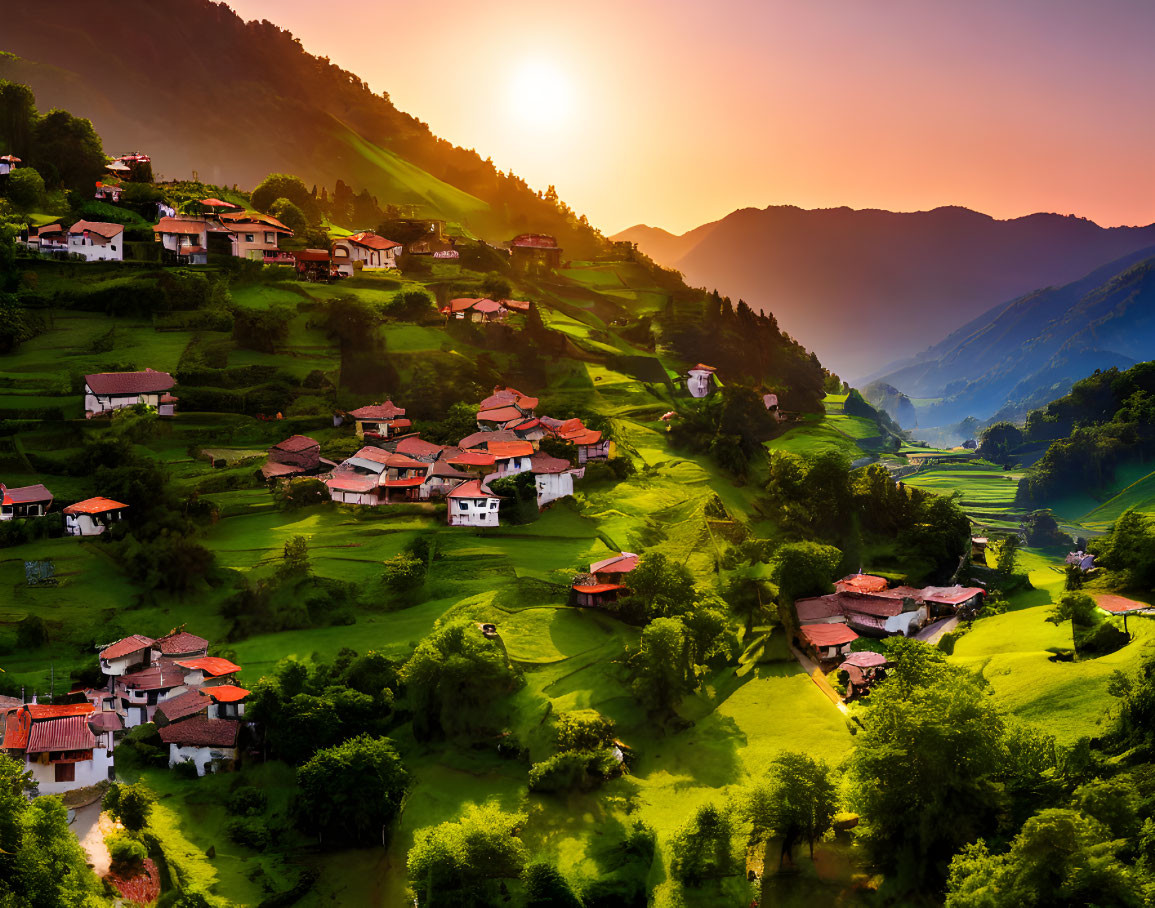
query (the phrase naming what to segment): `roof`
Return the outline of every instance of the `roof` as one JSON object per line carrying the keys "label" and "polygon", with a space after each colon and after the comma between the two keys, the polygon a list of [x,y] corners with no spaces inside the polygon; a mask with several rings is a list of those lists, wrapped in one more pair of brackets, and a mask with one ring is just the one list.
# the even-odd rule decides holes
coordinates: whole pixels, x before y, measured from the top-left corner
{"label": "roof", "polygon": [[623,552],[618,555],[590,564],[590,573],[596,574],[601,573],[626,573],[631,571],[636,567],[639,556],[633,553]]}
{"label": "roof", "polygon": [[861,668],[869,668],[889,664],[889,661],[885,655],[879,653],[868,651],[849,653],[842,664],[842,666],[851,665]]}
{"label": "roof", "polygon": [[84,716],[71,716],[45,721],[33,721],[26,749],[27,753],[40,753],[54,751],[88,750],[95,747],[96,740]]}
{"label": "roof", "polygon": [[378,476],[349,473],[334,473],[324,482],[332,490],[363,493],[372,491],[378,487]]}
{"label": "roof", "polygon": [[[106,660],[122,658],[147,648],[151,648],[155,641],[151,638],[140,635],[131,635],[112,644],[100,651],[99,657]],[[65,513],[69,513],[69,509],[65,509]]]}
{"label": "roof", "polygon": [[540,419],[536,418],[530,418],[510,428],[515,432],[519,432],[528,431],[541,425]]}
{"label": "roof", "polygon": [[445,478],[460,478],[465,479],[469,478],[469,474],[459,470],[454,467],[447,461],[443,460],[439,460],[430,465],[426,475],[427,479],[432,477]]}
{"label": "roof", "polygon": [[207,649],[208,643],[207,639],[183,631],[156,640],[160,645],[162,655],[169,656],[184,655],[203,651]]}
{"label": "roof", "polygon": [[300,452],[313,447],[319,447],[319,442],[310,437],[302,435],[293,435],[288,438],[274,445],[273,448],[287,452]]}
{"label": "roof", "polygon": [[715,367],[701,363],[698,363],[689,369],[690,372],[697,371],[717,372],[716,367]]}
{"label": "roof", "polygon": [[170,373],[147,369],[143,371],[125,372],[97,373],[84,376],[86,383],[93,393],[98,395],[117,394],[133,394],[166,391],[176,384]]}
{"label": "roof", "polygon": [[509,242],[510,247],[554,249],[558,248],[556,238],[550,235],[534,234],[521,234]]}
{"label": "roof", "polygon": [[420,476],[398,479],[386,479],[383,484],[385,488],[413,488],[421,486],[424,482],[426,477],[424,473]]}
{"label": "roof", "polygon": [[493,455],[486,452],[476,451],[467,451],[460,454],[450,457],[447,462],[451,465],[458,466],[477,466],[482,467],[494,465],[495,459]]}
{"label": "roof", "polygon": [[514,441],[520,440],[512,430],[502,429],[495,430],[480,430],[465,437],[459,443],[461,448],[487,447],[491,442]]}
{"label": "roof", "polygon": [[978,587],[968,587],[954,586],[952,587],[926,587],[921,591],[922,599],[928,602],[950,605],[957,605],[966,601],[977,595],[985,595],[986,590]]}
{"label": "roof", "polygon": [[466,311],[472,308],[480,300],[477,298],[456,298],[449,301],[448,309],[453,313]]}
{"label": "roof", "polygon": [[164,743],[190,746],[219,747],[235,747],[239,732],[240,723],[232,720],[210,719],[197,717],[165,726],[158,731]]}
{"label": "roof", "polygon": [[124,229],[123,225],[105,222],[98,222],[94,221],[80,220],[73,224],[69,231],[70,234],[81,234],[85,232],[94,233],[107,239],[111,239],[122,233]]}
{"label": "roof", "polygon": [[290,253],[297,261],[312,262],[329,262],[331,259],[331,254],[328,250],[318,249],[306,249],[294,251]]}
{"label": "roof", "polygon": [[537,451],[530,459],[532,474],[555,474],[562,473],[572,468],[570,461],[560,458],[556,458],[542,451]]}
{"label": "roof", "polygon": [[487,491],[482,488],[479,480],[474,479],[463,482],[449,493],[448,497],[453,498],[490,499],[496,499],[500,497]]}
{"label": "roof", "polygon": [[119,731],[123,729],[123,723],[117,713],[110,711],[104,711],[91,714],[87,719],[89,727],[95,732],[115,731]]}
{"label": "roof", "polygon": [[211,701],[200,689],[194,689],[167,700],[158,705],[157,712],[170,722],[174,722],[207,711]]}
{"label": "roof", "polygon": [[501,423],[516,420],[522,420],[523,414],[520,410],[513,406],[505,406],[496,408],[478,411],[477,417],[478,421],[493,422],[497,422]]}
{"label": "roof", "polygon": [[238,702],[246,698],[251,692],[237,685],[225,684],[204,688],[203,693],[208,695],[212,699],[217,702],[223,702],[227,703]]}
{"label": "roof", "polygon": [[353,455],[348,460],[358,459],[365,460],[383,465],[388,465],[390,458],[397,456],[392,452],[369,445],[361,448]]}
{"label": "roof", "polygon": [[1114,594],[1096,594],[1095,599],[1097,607],[1114,614],[1123,614],[1131,612],[1154,609],[1155,606]]}
{"label": "roof", "polygon": [[799,630],[803,637],[811,644],[819,647],[840,645],[851,642],[858,638],[858,634],[852,629],[846,625],[838,623],[828,623],[826,624],[803,624]]}
{"label": "roof", "polygon": [[488,452],[498,459],[531,456],[534,448],[530,442],[522,440],[517,441],[493,442],[488,443],[487,448]]}
{"label": "roof", "polygon": [[505,308],[499,303],[490,299],[481,299],[473,305],[473,311],[484,313],[495,313]]}
{"label": "roof", "polygon": [[242,207],[235,204],[212,197],[200,200],[199,199],[199,204],[207,207],[236,209]]}
{"label": "roof", "polygon": [[206,675],[217,677],[241,671],[241,666],[237,665],[229,660],[219,657],[206,656],[190,660],[178,661],[177,665],[185,668],[202,671]]}
{"label": "roof", "polygon": [[261,466],[260,471],[266,479],[282,476],[296,475],[305,472],[304,468],[287,464],[283,464],[274,462],[269,462]]}
{"label": "roof", "polygon": [[397,453],[418,457],[439,454],[443,449],[442,445],[426,441],[417,436],[410,436],[399,441],[394,448]]}
{"label": "roof", "polygon": [[208,227],[207,222],[201,218],[171,217],[167,216],[161,218],[153,228],[154,233],[190,235],[207,232]]}
{"label": "roof", "polygon": [[589,585],[580,585],[576,584],[572,587],[576,592],[588,594],[595,594],[615,590],[625,589],[624,585],[609,583],[600,583]]}
{"label": "roof", "polygon": [[6,505],[45,501],[50,501],[54,498],[52,494],[43,484],[38,484],[24,487],[12,488],[7,488],[0,484],[0,493],[2,493],[2,503]]}
{"label": "roof", "polygon": [[172,669],[169,664],[165,663],[147,668],[121,677],[120,683],[127,687],[141,691],[164,690],[180,686],[185,682],[182,674]]}
{"label": "roof", "polygon": [[871,595],[847,595],[840,597],[844,613],[849,616],[858,615],[870,615],[880,617],[890,617],[900,615],[903,611],[903,600],[895,597],[878,597]]}
{"label": "roof", "polygon": [[528,311],[531,305],[530,301],[524,301],[505,299],[500,301],[505,307],[520,311]]}
{"label": "roof", "polygon": [[393,404],[390,399],[381,404],[368,405],[351,411],[350,415],[357,419],[392,419],[406,414],[406,410]]}
{"label": "roof", "polygon": [[387,467],[395,469],[419,469],[424,471],[428,466],[428,462],[417,460],[402,453],[391,453],[385,461]]}
{"label": "roof", "polygon": [[67,515],[78,514],[98,514],[116,510],[129,506],[104,497],[94,497],[74,504],[64,508],[63,513]]}
{"label": "roof", "polygon": [[818,597],[811,597],[800,599],[795,602],[795,607],[799,623],[815,622],[827,618],[841,617],[843,613],[840,597],[836,594],[829,594]]}
{"label": "roof", "polygon": [[4,731],[2,746],[6,749],[24,749],[28,743],[31,721],[26,708],[9,709],[5,718]]}
{"label": "roof", "polygon": [[92,703],[87,701],[83,703],[54,705],[46,704],[30,704],[26,706],[30,718],[35,721],[68,717],[83,716],[93,713],[95,708]]}
{"label": "roof", "polygon": [[585,446],[599,444],[602,439],[602,433],[598,430],[585,430],[583,431],[564,436],[564,440],[569,441],[574,444],[580,446]]}
{"label": "roof", "polygon": [[872,575],[864,574],[860,572],[841,579],[835,582],[835,587],[841,590],[866,593],[886,590],[889,586],[888,581],[884,578]]}
{"label": "roof", "polygon": [[369,248],[383,250],[401,246],[401,244],[377,235],[371,232],[362,232],[350,236],[346,238],[351,242]]}

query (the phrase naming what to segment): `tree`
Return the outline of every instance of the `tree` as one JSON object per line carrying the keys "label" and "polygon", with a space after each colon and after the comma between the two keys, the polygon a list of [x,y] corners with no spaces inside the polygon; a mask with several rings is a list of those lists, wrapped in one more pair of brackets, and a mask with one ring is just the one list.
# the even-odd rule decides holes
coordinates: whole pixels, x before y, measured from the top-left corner
{"label": "tree", "polygon": [[291,538],[285,542],[283,549],[283,557],[281,572],[286,575],[301,575],[308,574],[310,566],[309,559],[308,541],[306,537],[298,535]]}
{"label": "tree", "polygon": [[588,709],[577,711],[566,712],[559,714],[556,734],[559,751],[576,750],[593,750],[610,745],[614,736],[614,722],[595,710]]}
{"label": "tree", "polygon": [[[689,569],[684,563],[676,563],[660,552],[649,552],[641,556],[629,577],[630,599],[641,606],[639,617],[651,618],[679,616],[690,610],[698,594]],[[628,604],[623,606],[623,611],[629,611]]]}
{"label": "tree", "polygon": [[991,462],[1006,466],[1013,461],[1013,452],[1024,443],[1025,437],[1022,429],[1012,423],[1006,422],[1000,422],[992,425],[983,432],[977,449],[979,456]]}
{"label": "tree", "polygon": [[670,843],[670,872],[672,877],[687,886],[696,887],[708,880],[717,879],[735,873],[735,863],[732,844],[733,828],[729,815],[711,803],[699,808],[691,819],[686,822],[675,834]]}
{"label": "tree", "polygon": [[146,827],[155,801],[155,796],[142,782],[130,785],[118,784],[118,795],[116,799],[115,814],[125,828],[132,832],[138,832]]}
{"label": "tree", "polygon": [[481,281],[480,287],[486,298],[497,301],[501,301],[510,298],[512,293],[512,286],[509,280],[499,273],[491,272]]}
{"label": "tree", "polygon": [[723,598],[732,613],[745,622],[744,640],[751,636],[755,622],[763,622],[771,620],[771,606],[779,591],[765,576],[768,572],[764,564],[742,564],[737,567],[725,584]]}
{"label": "tree", "polygon": [[277,199],[270,205],[268,213],[279,220],[295,234],[300,234],[308,229],[309,223],[303,210],[288,199],[283,197]]}
{"label": "tree", "polygon": [[684,695],[694,689],[696,679],[689,658],[689,650],[685,626],[678,618],[657,618],[643,630],[638,650],[630,657],[629,664],[633,678],[632,687],[640,702],[648,708],[662,714],[672,713],[675,705]]}
{"label": "tree", "polygon": [[397,817],[410,784],[408,774],[390,739],[360,735],[331,748],[319,751],[296,772],[301,792],[297,810],[300,824],[329,846],[366,846],[380,842],[384,844],[385,830]]}
{"label": "tree", "polygon": [[538,861],[527,866],[524,873],[526,892],[525,908],[582,908],[582,901],[576,896],[566,880],[556,866],[546,861]]}
{"label": "tree", "polygon": [[996,569],[1005,577],[1009,577],[1014,573],[1015,563],[1021,543],[1018,534],[1011,534],[1001,539],[998,545],[996,559]]}
{"label": "tree", "polygon": [[483,636],[473,619],[456,618],[437,626],[419,645],[398,674],[406,686],[414,717],[414,734],[421,741],[441,735],[466,732],[484,724],[492,702],[521,685],[521,678],[509,663],[499,642]]}
{"label": "tree", "polygon": [[[322,481],[311,477],[302,477],[279,483],[273,492],[278,503],[283,507],[292,509],[326,503],[331,500],[328,488]],[[360,447],[359,440],[353,439],[357,442],[356,447]]]}
{"label": "tree", "polygon": [[1091,541],[1087,549],[1096,556],[1098,564],[1108,572],[1108,581],[1110,588],[1125,590],[1146,590],[1155,585],[1155,521],[1132,507],[1122,514],[1106,534]]}
{"label": "tree", "polygon": [[421,587],[425,580],[427,565],[425,561],[405,552],[384,561],[382,579],[387,588],[397,593],[408,593]]}
{"label": "tree", "polygon": [[[24,342],[42,333],[45,327],[43,318],[19,306],[15,296],[0,291],[0,354],[14,352]],[[0,230],[0,244],[8,243],[7,248],[12,248],[7,232]],[[4,263],[0,260],[0,274],[4,273]]]}
{"label": "tree", "polygon": [[1098,622],[1098,612],[1096,604],[1092,597],[1084,593],[1073,592],[1064,594],[1056,605],[1049,610],[1046,620],[1055,625],[1059,625],[1070,620],[1075,627],[1084,629],[1092,627]]}
{"label": "tree", "polygon": [[812,542],[799,542],[782,545],[776,550],[770,563],[770,580],[778,587],[781,600],[791,605],[796,599],[807,596],[824,594],[831,591],[833,581],[838,574],[843,554],[835,547]]}
{"label": "tree", "polygon": [[15,906],[34,906],[46,908],[75,908],[98,903],[100,889],[96,878],[86,863],[86,856],[68,824],[68,811],[57,796],[38,797],[30,803],[23,797],[24,784],[19,764],[7,756],[0,756],[0,826],[0,836],[4,837],[5,853],[0,854],[0,903]]}
{"label": "tree", "polygon": [[433,313],[434,301],[424,290],[407,290],[396,293],[388,306],[387,312],[391,317],[403,320],[416,322]]}
{"label": "tree", "polygon": [[36,124],[39,118],[35,105],[35,95],[28,85],[0,79],[0,147],[5,149],[4,154],[13,154],[26,160],[31,154]]}
{"label": "tree", "polygon": [[1041,811],[1026,822],[1005,855],[992,854],[984,840],[965,845],[951,862],[945,904],[947,908],[1030,908],[1048,906],[1110,905],[1126,908],[1143,904],[1139,882],[1117,856],[1118,842],[1110,841],[1110,832],[1100,823],[1074,810],[1052,808]]}
{"label": "tree", "polygon": [[253,191],[250,198],[252,206],[263,212],[270,213],[274,204],[282,200],[288,201],[298,208],[309,225],[318,224],[321,219],[321,213],[316,200],[303,182],[298,177],[288,174],[274,173],[268,175]]}
{"label": "tree", "polygon": [[422,905],[486,906],[498,902],[497,885],[500,881],[515,879],[521,875],[525,861],[525,848],[518,835],[526,820],[523,815],[504,812],[494,805],[470,805],[459,820],[418,831],[408,855],[407,866],[411,885]]}
{"label": "tree", "polygon": [[45,176],[45,182],[54,188],[63,188],[91,195],[95,183],[104,174],[106,159],[99,138],[91,122],[62,110],[52,110],[36,124],[33,150],[29,163]]}
{"label": "tree", "polygon": [[19,167],[9,175],[7,194],[9,200],[17,211],[22,212],[38,211],[42,209],[46,201],[45,181],[33,167]]}
{"label": "tree", "polygon": [[825,763],[802,753],[788,752],[777,756],[769,769],[770,781],[755,788],[751,794],[748,807],[753,827],[753,838],[765,840],[773,829],[783,840],[780,860],[792,860],[793,845],[803,840],[808,842],[811,860],[814,855],[814,845],[831,827],[838,803],[837,790],[829,768]]}

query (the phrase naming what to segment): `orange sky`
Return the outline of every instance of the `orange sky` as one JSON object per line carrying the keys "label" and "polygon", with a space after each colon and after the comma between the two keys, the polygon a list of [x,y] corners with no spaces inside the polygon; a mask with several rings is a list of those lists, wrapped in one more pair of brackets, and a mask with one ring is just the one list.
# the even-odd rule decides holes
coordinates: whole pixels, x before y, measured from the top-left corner
{"label": "orange sky", "polygon": [[641,221],[679,233],[741,207],[792,204],[807,208],[840,206],[917,210],[958,203],[1003,218],[1041,211],[1078,214],[1107,225],[1155,222],[1155,117],[1151,116],[1155,71],[1155,4],[1141,0],[771,0],[760,2],[661,0],[594,0],[549,2],[445,0],[435,4],[368,2],[333,10],[312,0],[228,0],[245,18],[269,18],[298,36],[306,48],[356,73],[446,139],[475,150],[541,189],[553,182],[562,198],[609,234]]}

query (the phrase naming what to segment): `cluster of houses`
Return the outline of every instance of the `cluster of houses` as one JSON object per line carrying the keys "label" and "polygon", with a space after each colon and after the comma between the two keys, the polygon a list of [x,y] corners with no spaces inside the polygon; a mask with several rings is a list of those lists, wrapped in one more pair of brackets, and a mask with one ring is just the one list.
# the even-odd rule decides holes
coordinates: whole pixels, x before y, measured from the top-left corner
{"label": "cluster of houses", "polygon": [[474,322],[487,322],[502,321],[512,312],[527,312],[531,304],[526,301],[504,299],[499,301],[486,298],[455,298],[438,310],[447,318],[468,319]]}
{"label": "cluster of houses", "polygon": [[114,778],[113,748],[127,730],[148,722],[156,723],[162,742],[169,747],[169,766],[191,761],[199,775],[230,768],[236,760],[248,692],[235,682],[241,668],[227,659],[208,655],[208,640],[179,629],[156,639],[135,634],[100,648],[98,656],[102,686],[72,691],[72,703],[55,705],[23,702],[9,698],[0,699],[0,751],[23,762],[44,795],[93,785]]}
{"label": "cluster of houses", "polygon": [[[499,525],[500,497],[489,489],[495,479],[525,473],[533,474],[538,508],[573,493],[575,479],[584,476],[584,463],[609,459],[609,442],[600,431],[586,428],[579,419],[557,420],[534,413],[539,401],[512,388],[498,388],[478,406],[477,430],[454,445],[437,444],[422,439],[403,409],[390,401],[361,407],[339,417],[351,420],[365,445],[339,464],[321,458],[319,442],[307,436],[295,435],[271,447],[261,474],[270,481],[313,476],[324,482],[333,501],[360,506],[379,506],[408,501],[447,500],[447,522],[452,526],[490,527]],[[540,442],[549,436],[573,443],[579,466],[540,449]]]}
{"label": "cluster of houses", "polygon": [[886,578],[859,573],[835,582],[835,593],[796,600],[795,607],[798,623],[797,640],[820,663],[830,663],[848,654],[851,646],[861,636],[880,638],[895,635],[912,636],[931,621],[954,615],[965,618],[973,616],[981,606],[986,591],[978,587],[925,587],[921,589],[903,585],[891,588]]}
{"label": "cluster of houses", "polygon": [[[128,505],[105,497],[98,496],[73,503],[62,509],[65,534],[71,536],[93,536],[101,534],[114,524],[122,520]],[[42,484],[19,487],[8,487],[0,482],[0,521],[42,517],[47,516],[54,500],[53,493]]]}

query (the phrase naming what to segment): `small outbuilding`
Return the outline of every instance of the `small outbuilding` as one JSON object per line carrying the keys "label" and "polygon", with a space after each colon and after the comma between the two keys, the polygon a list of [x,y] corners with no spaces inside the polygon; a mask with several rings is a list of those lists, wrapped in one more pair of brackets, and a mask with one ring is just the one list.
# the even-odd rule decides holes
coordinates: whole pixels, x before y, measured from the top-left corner
{"label": "small outbuilding", "polygon": [[63,508],[66,534],[72,536],[91,536],[103,534],[109,527],[123,519],[127,505],[104,497],[94,497]]}
{"label": "small outbuilding", "polygon": [[189,761],[195,765],[198,776],[233,768],[237,758],[240,722],[230,720],[195,717],[167,725],[159,730],[162,742],[169,745],[169,767]]}

